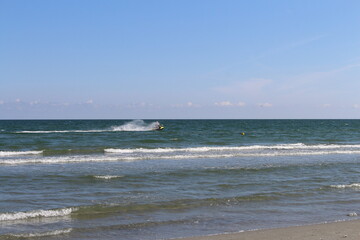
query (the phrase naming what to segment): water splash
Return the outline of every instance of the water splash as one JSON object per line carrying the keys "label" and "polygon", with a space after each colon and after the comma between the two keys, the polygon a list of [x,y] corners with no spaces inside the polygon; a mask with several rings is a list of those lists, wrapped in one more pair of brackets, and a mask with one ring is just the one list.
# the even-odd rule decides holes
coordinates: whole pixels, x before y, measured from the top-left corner
{"label": "water splash", "polygon": [[114,131],[151,131],[155,129],[158,123],[158,122],[145,123],[143,120],[135,120],[128,122],[120,126],[113,126],[112,129]]}
{"label": "water splash", "polygon": [[149,123],[145,123],[145,121],[141,120],[134,120],[119,126],[112,126],[111,128],[101,129],[78,130],[41,130],[29,131],[27,130],[17,131],[13,133],[20,134],[47,134],[58,133],[62,134],[67,133],[100,133],[104,132],[121,131],[152,131],[158,127],[159,123],[157,121]]}

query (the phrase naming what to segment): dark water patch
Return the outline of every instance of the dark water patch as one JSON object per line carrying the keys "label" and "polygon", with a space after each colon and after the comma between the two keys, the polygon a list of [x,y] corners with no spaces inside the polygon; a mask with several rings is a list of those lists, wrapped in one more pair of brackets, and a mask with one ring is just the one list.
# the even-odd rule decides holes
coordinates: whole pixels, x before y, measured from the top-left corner
{"label": "dark water patch", "polygon": [[224,146],[228,145],[228,142],[222,141],[208,141],[203,144],[206,146]]}
{"label": "dark water patch", "polygon": [[43,152],[43,156],[49,156],[74,155],[100,154],[104,153],[104,147],[92,147],[94,148],[76,149],[45,149]]}
{"label": "dark water patch", "polygon": [[22,233],[10,234],[0,235],[0,239],[8,240],[17,239],[62,239],[71,233],[74,230],[71,228],[68,228],[64,229],[58,229],[50,231],[45,231]]}
{"label": "dark water patch", "polygon": [[158,139],[142,139],[144,140],[140,140],[137,142],[142,143],[148,144],[161,143],[166,143],[169,141]]}
{"label": "dark water patch", "polygon": [[224,206],[237,205],[246,202],[264,202],[277,200],[282,195],[277,193],[261,194],[260,193],[251,195],[221,198],[211,198],[189,199],[179,199],[170,201],[132,204],[120,204],[102,205],[104,204],[79,207],[71,216],[78,219],[86,219],[103,218],[116,215],[116,216],[128,214],[142,214],[154,212],[161,212],[165,211],[167,212],[178,213],[195,209],[204,208],[208,208]]}
{"label": "dark water patch", "polygon": [[[16,233],[12,234],[0,235],[0,239],[8,240],[27,239],[52,239],[56,240],[73,239],[119,239],[119,235],[123,239],[137,239],[136,232],[141,232],[145,229],[157,228],[162,227],[168,227],[187,224],[185,225],[197,224],[200,220],[197,218],[190,218],[188,219],[170,220],[156,221],[147,221],[137,222],[126,224],[110,224],[94,226],[90,226],[86,227],[84,226],[60,229],[56,229],[51,231],[34,231],[26,233]],[[149,239],[154,239],[155,235]]]}

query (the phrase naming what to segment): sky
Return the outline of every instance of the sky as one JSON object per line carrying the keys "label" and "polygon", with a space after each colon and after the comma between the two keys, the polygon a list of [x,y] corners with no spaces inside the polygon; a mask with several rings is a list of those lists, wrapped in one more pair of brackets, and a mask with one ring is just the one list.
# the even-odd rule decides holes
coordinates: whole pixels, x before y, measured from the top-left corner
{"label": "sky", "polygon": [[63,0],[59,1],[37,0],[0,0],[0,119],[295,119],[360,118],[360,0],[142,0]]}

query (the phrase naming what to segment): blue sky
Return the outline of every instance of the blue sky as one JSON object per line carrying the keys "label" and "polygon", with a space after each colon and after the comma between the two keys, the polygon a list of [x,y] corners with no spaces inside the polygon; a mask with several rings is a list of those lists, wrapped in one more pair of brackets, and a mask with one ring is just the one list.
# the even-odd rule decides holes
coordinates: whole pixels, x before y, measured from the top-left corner
{"label": "blue sky", "polygon": [[144,0],[64,0],[58,1],[36,0],[0,0],[0,119],[107,118],[136,119],[191,118],[360,118],[360,1],[356,0],[272,0],[216,0],[180,0],[176,1]]}

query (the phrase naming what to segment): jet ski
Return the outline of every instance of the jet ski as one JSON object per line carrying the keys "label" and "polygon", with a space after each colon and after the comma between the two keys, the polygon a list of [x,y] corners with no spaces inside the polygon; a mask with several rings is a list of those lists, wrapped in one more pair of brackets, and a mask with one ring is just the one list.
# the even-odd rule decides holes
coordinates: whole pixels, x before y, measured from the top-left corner
{"label": "jet ski", "polygon": [[160,126],[155,130],[160,131],[164,129],[164,126],[160,125],[162,126]]}
{"label": "jet ski", "polygon": [[158,122],[157,122],[153,130],[158,131],[160,131],[164,129],[164,126]]}

